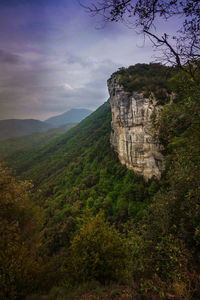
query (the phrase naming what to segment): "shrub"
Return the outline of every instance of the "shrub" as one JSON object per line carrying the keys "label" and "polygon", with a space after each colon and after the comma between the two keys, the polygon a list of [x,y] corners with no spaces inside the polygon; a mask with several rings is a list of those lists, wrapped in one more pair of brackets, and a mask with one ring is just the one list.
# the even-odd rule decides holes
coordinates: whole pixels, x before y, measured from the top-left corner
{"label": "shrub", "polygon": [[91,217],[82,225],[78,234],[74,238],[69,249],[68,266],[69,277],[73,284],[79,282],[84,282],[92,280],[97,280],[102,283],[110,281],[115,281],[126,277],[127,271],[127,267],[128,263],[127,259],[128,255],[125,239],[121,235],[115,228],[109,225],[109,223],[104,221],[103,211],[102,211],[95,217]]}

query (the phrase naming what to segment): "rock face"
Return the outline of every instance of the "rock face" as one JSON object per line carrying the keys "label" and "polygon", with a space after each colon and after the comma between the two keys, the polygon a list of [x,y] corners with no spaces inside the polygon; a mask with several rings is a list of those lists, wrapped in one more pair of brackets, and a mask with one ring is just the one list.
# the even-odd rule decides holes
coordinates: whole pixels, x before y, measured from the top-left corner
{"label": "rock face", "polygon": [[131,95],[125,91],[123,87],[119,82],[119,75],[113,74],[108,81],[108,86],[110,97],[112,116],[112,131],[110,140],[112,145],[117,153],[121,163],[126,165],[128,169],[132,169],[139,175],[143,175],[146,180],[147,180],[154,176],[159,179],[163,170],[163,163],[164,157],[160,152],[161,146],[156,135],[155,130],[152,126],[152,114],[158,114],[159,108],[156,104],[155,100],[143,97],[143,93],[135,92]]}

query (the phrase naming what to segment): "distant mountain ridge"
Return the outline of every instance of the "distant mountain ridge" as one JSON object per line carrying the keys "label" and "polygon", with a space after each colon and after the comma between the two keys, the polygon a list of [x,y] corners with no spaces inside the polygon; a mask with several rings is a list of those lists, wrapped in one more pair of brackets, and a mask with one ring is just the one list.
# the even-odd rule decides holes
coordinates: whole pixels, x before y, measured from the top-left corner
{"label": "distant mountain ridge", "polygon": [[9,119],[7,120],[0,120],[0,140],[21,136],[28,135],[35,133],[41,133],[45,132],[49,130],[54,127],[52,125],[45,122],[33,119]]}
{"label": "distant mountain ridge", "polygon": [[54,126],[54,127],[58,127],[69,123],[78,123],[84,119],[85,118],[92,113],[92,111],[87,109],[72,109],[62,114],[49,118],[46,120],[44,121],[46,122]]}
{"label": "distant mountain ridge", "polygon": [[11,138],[20,137],[37,133],[44,133],[51,129],[56,128],[67,125],[78,123],[92,113],[92,111],[87,109],[72,109],[62,114],[52,117],[44,121],[42,121],[34,119],[14,119],[0,120],[0,140],[10,139]]}

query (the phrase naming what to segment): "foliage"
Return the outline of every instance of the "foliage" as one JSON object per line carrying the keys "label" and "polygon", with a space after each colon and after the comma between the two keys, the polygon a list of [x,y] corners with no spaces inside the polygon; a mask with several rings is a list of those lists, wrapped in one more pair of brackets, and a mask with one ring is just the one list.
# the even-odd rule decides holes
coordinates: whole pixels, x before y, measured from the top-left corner
{"label": "foliage", "polygon": [[39,211],[31,204],[30,199],[31,186],[30,183],[17,180],[10,171],[0,166],[0,238],[1,242],[0,255],[0,299],[22,299],[29,293],[37,290],[41,274],[42,274],[42,261],[38,254],[39,254],[40,238],[38,227],[41,222],[41,217]]}
{"label": "foliage", "polygon": [[151,97],[153,94],[157,100],[159,104],[164,104],[170,100],[171,87],[168,81],[176,72],[176,68],[167,67],[160,64],[152,63],[150,64],[138,64],[131,66],[126,69],[122,68],[114,74],[120,74],[120,82],[126,91],[131,94],[135,91],[144,92],[144,97]]}
{"label": "foliage", "polygon": [[149,184],[144,182],[143,178],[137,176],[130,170],[120,164],[116,155],[111,148],[109,139],[111,130],[110,126],[111,118],[110,105],[107,101],[105,104],[79,124],[64,135],[58,138],[45,146],[21,153],[16,153],[8,158],[9,166],[14,166],[18,173],[27,179],[32,179],[34,184],[40,191],[35,193],[34,200],[44,208],[45,212],[45,223],[43,245],[46,252],[50,255],[69,245],[76,229],[77,217],[85,210],[89,208],[94,216],[103,208],[109,222],[120,224],[121,221],[133,216],[140,218],[150,196],[148,189]]}
{"label": "foliage", "polygon": [[[110,281],[117,281],[128,278],[131,272],[132,279],[137,284],[144,299],[199,299],[200,295],[200,263],[199,259],[200,233],[200,167],[199,163],[200,135],[200,109],[199,105],[200,91],[194,80],[182,71],[169,80],[170,88],[174,95],[174,100],[164,105],[160,117],[154,119],[155,127],[163,144],[166,157],[166,169],[160,182],[153,180],[146,182],[118,162],[117,156],[111,148],[109,140],[111,115],[109,102],[105,103],[94,113],[68,132],[47,144],[29,151],[14,154],[8,158],[8,164],[14,166],[19,174],[25,179],[32,179],[35,185],[34,194],[29,194],[29,184],[14,179],[8,171],[2,171],[2,186],[0,218],[1,226],[1,236],[4,241],[3,246],[2,270],[7,270],[10,281],[1,280],[3,291],[13,297],[22,296],[36,289],[35,276],[41,253],[48,262],[48,274],[37,276],[45,282],[45,277],[57,287],[54,291],[56,296],[65,295],[67,286],[75,290],[78,284],[88,285],[95,280],[105,284]],[[39,234],[35,227],[37,215],[29,197],[44,210],[44,223],[41,234],[42,244],[38,253]],[[22,279],[21,270],[18,266],[19,261],[27,277]],[[122,78],[128,76],[129,71],[121,70]],[[146,65],[136,66],[141,71],[140,78]],[[5,246],[8,238],[9,244],[8,251]],[[22,260],[16,259],[21,254]],[[28,272],[31,268],[31,274],[31,279]],[[33,234],[27,236],[27,231]],[[126,236],[121,234],[125,230]],[[134,67],[129,68],[135,72]],[[138,89],[143,88],[139,84]]]}
{"label": "foliage", "polygon": [[[200,145],[199,98],[200,92],[199,87],[194,85],[192,81],[185,81],[185,73],[180,73],[174,80],[177,91],[177,98],[174,103],[168,104],[164,107],[157,125],[164,142],[168,154],[166,176],[161,188],[154,197],[152,202],[147,208],[142,220],[135,224],[135,229],[131,231],[131,240],[133,252],[133,275],[138,282],[139,279],[143,293],[162,299],[167,299],[172,296],[176,299],[198,299],[200,295],[199,262],[199,249],[200,207],[199,203],[200,187],[200,174],[199,153]],[[194,93],[190,93],[192,89]]]}
{"label": "foliage", "polygon": [[115,228],[110,226],[109,223],[104,220],[103,212],[99,212],[95,217],[89,217],[85,223],[81,226],[79,231],[73,239],[69,248],[69,256],[68,263],[70,278],[74,283],[79,283],[91,280],[96,280],[102,283],[121,280],[124,279],[127,274],[127,270],[128,254],[125,240]]}

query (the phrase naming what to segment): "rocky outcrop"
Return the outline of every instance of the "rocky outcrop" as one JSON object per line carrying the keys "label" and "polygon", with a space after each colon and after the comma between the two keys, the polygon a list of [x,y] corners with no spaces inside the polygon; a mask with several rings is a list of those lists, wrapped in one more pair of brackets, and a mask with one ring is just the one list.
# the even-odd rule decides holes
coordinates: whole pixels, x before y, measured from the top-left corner
{"label": "rocky outcrop", "polygon": [[142,92],[135,92],[131,95],[125,91],[119,80],[119,75],[113,74],[108,81],[108,86],[110,97],[112,116],[112,131],[110,140],[112,145],[117,153],[121,163],[126,165],[128,169],[133,169],[137,174],[142,175],[147,180],[154,176],[159,179],[163,170],[163,162],[164,158],[160,151],[161,151],[161,145],[158,140],[155,130],[152,125],[152,114],[158,115],[159,108],[156,104],[156,100],[154,99],[145,98]]}

